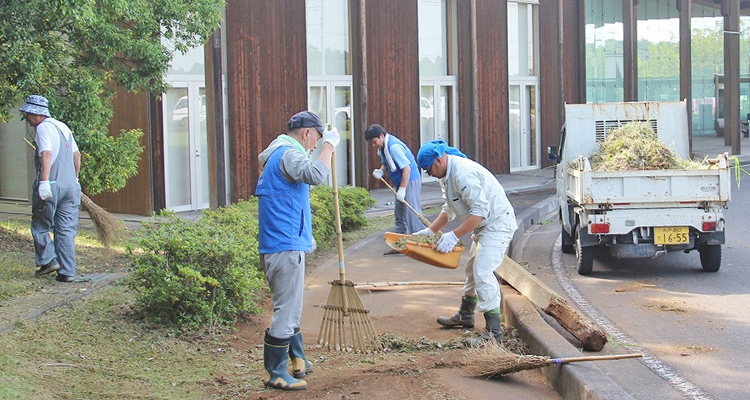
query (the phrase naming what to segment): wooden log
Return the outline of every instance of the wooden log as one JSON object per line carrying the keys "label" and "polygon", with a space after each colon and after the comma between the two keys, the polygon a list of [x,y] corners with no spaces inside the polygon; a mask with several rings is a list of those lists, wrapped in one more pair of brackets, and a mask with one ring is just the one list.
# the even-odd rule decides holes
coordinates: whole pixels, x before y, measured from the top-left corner
{"label": "wooden log", "polygon": [[500,277],[526,297],[534,304],[556,320],[565,329],[581,342],[585,350],[598,351],[602,350],[607,341],[606,332],[593,321],[568,305],[566,301],[546,285],[513,260],[506,256],[503,262],[495,271]]}

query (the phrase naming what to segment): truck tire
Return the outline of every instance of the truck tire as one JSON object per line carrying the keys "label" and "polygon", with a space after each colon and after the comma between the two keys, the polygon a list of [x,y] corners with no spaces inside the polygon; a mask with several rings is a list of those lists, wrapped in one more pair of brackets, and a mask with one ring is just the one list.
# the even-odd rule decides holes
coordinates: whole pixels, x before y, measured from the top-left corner
{"label": "truck tire", "polygon": [[702,267],[704,271],[709,272],[716,272],[720,269],[721,261],[721,245],[703,245],[699,250],[700,258]]}
{"label": "truck tire", "polygon": [[592,272],[593,266],[593,247],[585,247],[581,245],[580,235],[576,234],[576,240],[575,247],[578,263],[577,267],[579,275],[588,275]]}
{"label": "truck tire", "polygon": [[562,234],[562,242],[561,249],[563,253],[568,254],[575,254],[575,242],[572,236],[568,234],[564,227],[561,228]]}

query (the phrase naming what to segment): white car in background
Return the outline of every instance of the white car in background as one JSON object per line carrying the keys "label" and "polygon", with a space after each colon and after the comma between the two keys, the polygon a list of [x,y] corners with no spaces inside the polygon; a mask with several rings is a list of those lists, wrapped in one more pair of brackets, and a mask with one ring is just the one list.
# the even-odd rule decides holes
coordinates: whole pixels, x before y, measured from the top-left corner
{"label": "white car in background", "polygon": [[[420,118],[423,123],[428,121],[434,118],[434,109],[432,103],[429,99],[425,97],[420,97]],[[337,125],[342,124],[347,120],[351,119],[351,107],[349,104],[348,106],[338,107],[334,109],[334,119]]]}

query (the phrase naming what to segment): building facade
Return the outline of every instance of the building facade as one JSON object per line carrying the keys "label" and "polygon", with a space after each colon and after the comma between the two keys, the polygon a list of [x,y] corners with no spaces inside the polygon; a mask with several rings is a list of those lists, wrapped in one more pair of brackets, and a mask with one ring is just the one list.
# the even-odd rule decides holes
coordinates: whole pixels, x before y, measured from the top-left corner
{"label": "building facade", "polygon": [[[144,151],[138,172],[119,193],[96,195],[93,200],[111,211],[146,215],[159,210],[186,211],[220,206],[253,196],[259,170],[257,155],[284,127],[291,114],[309,108],[340,131],[343,138],[336,152],[339,182],[371,189],[381,187],[369,175],[380,161],[362,136],[368,124],[378,123],[405,141],[415,151],[426,141],[442,138],[497,174],[540,169],[551,164],[541,156],[546,146],[557,144],[565,103],[688,99],[693,134],[724,135],[726,143],[739,146],[739,126],[750,112],[749,0],[273,0],[228,0],[222,27],[205,47],[177,55],[166,77],[172,88],[160,95],[118,93],[111,130],[142,128]],[[29,158],[8,160],[4,155],[0,176],[0,198],[23,199],[30,191]]]}

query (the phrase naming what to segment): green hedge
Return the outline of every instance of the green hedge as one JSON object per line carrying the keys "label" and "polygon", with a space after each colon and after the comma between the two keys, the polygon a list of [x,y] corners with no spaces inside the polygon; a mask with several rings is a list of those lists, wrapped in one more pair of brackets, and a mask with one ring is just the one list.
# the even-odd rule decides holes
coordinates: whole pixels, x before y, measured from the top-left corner
{"label": "green hedge", "polygon": [[[196,221],[189,221],[169,212],[160,213],[135,233],[133,243],[127,247],[133,272],[126,282],[135,294],[137,308],[155,322],[192,329],[207,327],[211,329],[233,322],[240,313],[259,313],[261,301],[266,289],[264,276],[259,266],[258,243],[258,214],[257,199],[254,198],[212,211],[205,211],[203,217]],[[313,212],[313,233],[319,248],[326,249],[334,244],[336,235],[331,187],[320,186],[311,190],[311,205]],[[375,203],[367,191],[361,188],[346,187],[339,190],[342,231],[356,230],[368,223],[363,213]]]}

